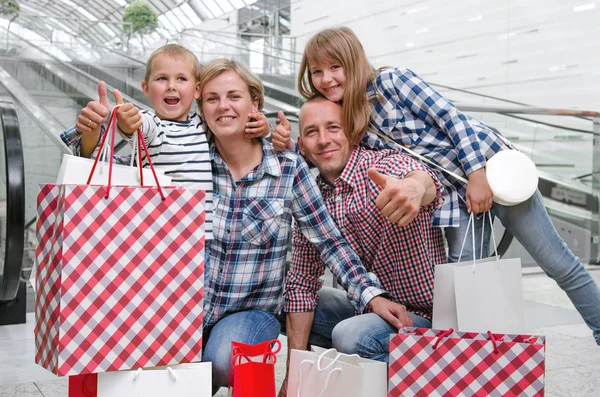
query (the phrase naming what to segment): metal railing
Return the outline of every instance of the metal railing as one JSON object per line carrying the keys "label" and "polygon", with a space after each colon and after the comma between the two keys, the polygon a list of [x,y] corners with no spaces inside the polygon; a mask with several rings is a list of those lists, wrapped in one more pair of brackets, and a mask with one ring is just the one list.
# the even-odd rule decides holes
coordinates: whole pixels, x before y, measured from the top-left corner
{"label": "metal railing", "polygon": [[[577,208],[576,216],[585,218],[589,221],[592,238],[591,250],[588,257],[590,263],[600,263],[600,205],[599,201],[600,183],[600,112],[593,111],[532,107],[488,106],[460,104],[459,109],[466,113],[472,113],[497,114],[505,116],[523,115],[538,116],[564,116],[581,118],[583,122],[593,123],[590,129],[577,129],[577,131],[593,136],[593,150],[590,154],[593,162],[592,181],[592,186],[587,186],[571,181],[562,180],[540,170],[540,179],[538,188],[545,198],[569,206],[566,211],[570,212]],[[505,254],[513,240],[513,236],[505,229],[496,249],[500,256]],[[284,113],[293,124],[298,122],[298,111],[285,111]],[[277,112],[269,112],[264,115],[270,119],[277,120]],[[554,128],[569,129],[569,127],[557,125],[549,125]],[[544,123],[529,118],[529,122]],[[546,206],[553,206],[548,201]],[[551,207],[548,212],[553,212]]]}

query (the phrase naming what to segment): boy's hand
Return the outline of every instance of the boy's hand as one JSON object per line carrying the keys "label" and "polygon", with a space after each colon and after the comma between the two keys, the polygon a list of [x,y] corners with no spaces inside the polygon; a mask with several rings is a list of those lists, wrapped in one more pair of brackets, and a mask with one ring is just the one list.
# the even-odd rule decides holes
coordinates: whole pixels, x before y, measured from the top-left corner
{"label": "boy's hand", "polygon": [[256,111],[258,112],[249,113],[248,116],[249,120],[245,126],[245,138],[252,138],[265,137],[269,135],[269,125],[267,120],[263,113]]}
{"label": "boy's hand", "polygon": [[109,107],[106,85],[102,80],[98,85],[98,93],[99,101],[90,101],[82,110],[77,120],[76,125],[77,130],[85,136],[90,135],[94,137],[99,137],[100,133],[100,128],[108,114]]}
{"label": "boy's hand", "polygon": [[138,108],[131,103],[124,104],[123,98],[119,91],[116,88],[113,93],[117,105],[121,105],[117,112],[117,123],[122,132],[126,134],[131,135],[140,128],[142,124],[142,120],[141,115]]}
{"label": "boy's hand", "polygon": [[294,146],[291,137],[291,126],[289,122],[284,115],[283,111],[278,111],[278,117],[280,121],[280,124],[276,126],[272,136],[272,142],[273,146],[276,150],[281,151],[288,149],[293,150]]}

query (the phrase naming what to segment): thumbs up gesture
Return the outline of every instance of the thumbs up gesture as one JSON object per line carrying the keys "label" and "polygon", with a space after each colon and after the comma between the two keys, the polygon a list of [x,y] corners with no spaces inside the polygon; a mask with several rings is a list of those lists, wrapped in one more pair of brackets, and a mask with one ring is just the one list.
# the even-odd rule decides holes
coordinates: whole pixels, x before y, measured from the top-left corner
{"label": "thumbs up gesture", "polygon": [[419,181],[408,177],[401,179],[380,173],[375,168],[370,168],[367,172],[369,177],[372,182],[379,186],[381,190],[377,197],[375,203],[382,215],[388,219],[391,223],[395,223],[401,226],[407,226],[418,214],[427,188]]}
{"label": "thumbs up gesture", "polygon": [[141,115],[138,108],[131,103],[124,103],[121,93],[117,89],[113,89],[113,93],[115,100],[117,106],[121,105],[120,106],[117,111],[117,122],[120,129],[124,134],[130,135],[136,131],[142,126],[142,120]]}
{"label": "thumbs up gesture", "polygon": [[283,111],[279,111],[278,116],[280,123],[275,128],[272,137],[272,145],[276,150],[281,151],[288,149],[293,150],[294,146],[291,137],[291,126],[289,122],[284,115]]}
{"label": "thumbs up gesture", "polygon": [[99,101],[90,101],[82,110],[77,120],[76,125],[77,130],[82,133],[84,137],[89,135],[97,139],[100,133],[100,128],[108,114],[109,106],[107,98],[107,92],[106,85],[103,81],[98,84],[98,93]]}

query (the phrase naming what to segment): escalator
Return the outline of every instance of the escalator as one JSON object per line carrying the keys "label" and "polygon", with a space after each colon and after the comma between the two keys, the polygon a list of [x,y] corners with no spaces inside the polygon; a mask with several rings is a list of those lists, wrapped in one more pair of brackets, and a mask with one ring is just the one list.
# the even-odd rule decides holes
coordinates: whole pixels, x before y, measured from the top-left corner
{"label": "escalator", "polygon": [[23,147],[16,110],[11,101],[0,99],[0,325],[25,323],[26,301],[25,283],[21,281],[21,271],[24,246],[25,210],[24,205],[25,199]]}

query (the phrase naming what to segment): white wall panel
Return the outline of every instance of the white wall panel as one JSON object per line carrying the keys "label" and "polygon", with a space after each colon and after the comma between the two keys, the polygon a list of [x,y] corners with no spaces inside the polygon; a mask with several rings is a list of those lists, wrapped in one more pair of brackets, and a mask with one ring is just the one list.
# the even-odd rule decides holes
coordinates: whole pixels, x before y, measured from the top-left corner
{"label": "white wall panel", "polygon": [[[291,0],[292,35],[297,37],[297,51],[302,51],[307,40],[316,32],[327,27],[344,25],[353,29],[361,39],[373,66],[389,65],[411,68],[428,81],[471,90],[539,106],[600,110],[600,1],[596,0],[400,0],[346,0]],[[587,4],[595,4],[593,9],[575,13],[574,8]]]}

